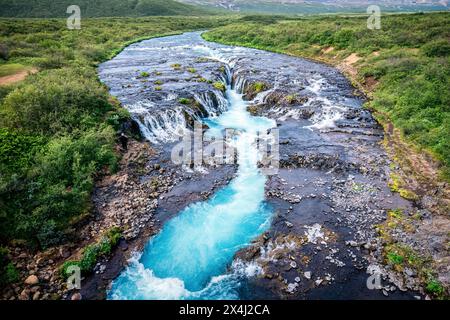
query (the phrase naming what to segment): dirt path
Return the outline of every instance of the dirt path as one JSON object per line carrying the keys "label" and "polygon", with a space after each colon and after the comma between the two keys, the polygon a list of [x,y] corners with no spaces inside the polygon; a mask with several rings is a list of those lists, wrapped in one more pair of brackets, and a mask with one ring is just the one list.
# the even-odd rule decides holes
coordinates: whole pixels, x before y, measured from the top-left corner
{"label": "dirt path", "polygon": [[21,81],[23,81],[28,75],[33,74],[38,72],[38,68],[30,68],[32,69],[27,69],[11,75],[0,77],[0,86],[13,84],[14,83]]}

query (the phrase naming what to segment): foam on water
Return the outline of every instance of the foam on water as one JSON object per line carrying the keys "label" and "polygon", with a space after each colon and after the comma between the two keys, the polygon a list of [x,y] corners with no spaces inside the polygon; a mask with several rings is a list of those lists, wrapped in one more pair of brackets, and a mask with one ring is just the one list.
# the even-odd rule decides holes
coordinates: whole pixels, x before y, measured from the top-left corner
{"label": "foam on water", "polygon": [[322,130],[327,129],[331,129],[336,127],[336,121],[337,121],[343,118],[343,111],[345,111],[345,107],[338,105],[330,100],[326,96],[322,95],[322,90],[327,84],[325,78],[313,79],[309,80],[311,81],[310,85],[305,88],[315,94],[314,99],[310,99],[304,106],[309,106],[312,102],[321,104],[321,111],[315,113],[311,119],[313,124],[305,127],[311,130],[314,129]]}
{"label": "foam on water", "polygon": [[160,233],[148,243],[143,253],[133,258],[127,268],[113,283],[108,295],[108,299],[238,299],[242,278],[254,275],[261,271],[257,265],[246,264],[241,261],[232,262],[236,252],[248,244],[270,225],[271,211],[264,202],[264,189],[267,178],[259,172],[257,165],[259,155],[255,145],[258,132],[264,132],[276,126],[275,121],[261,117],[253,117],[246,111],[247,103],[243,101],[242,96],[228,85],[225,95],[229,104],[228,110],[217,117],[207,120],[211,133],[216,134],[227,128],[239,130],[240,134],[234,136],[231,142],[238,152],[238,176],[226,187],[220,190],[208,201],[195,203],[187,207],[174,218],[166,223]]}

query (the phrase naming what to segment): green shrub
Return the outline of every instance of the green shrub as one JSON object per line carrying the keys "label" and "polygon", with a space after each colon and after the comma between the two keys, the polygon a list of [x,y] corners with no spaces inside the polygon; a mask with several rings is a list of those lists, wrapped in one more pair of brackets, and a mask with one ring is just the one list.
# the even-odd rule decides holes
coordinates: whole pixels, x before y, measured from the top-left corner
{"label": "green shrub", "polygon": [[422,45],[422,49],[425,55],[431,57],[439,57],[448,56],[450,53],[450,44],[448,40],[437,40],[427,43],[423,46]]}
{"label": "green shrub", "polygon": [[26,170],[31,165],[34,158],[35,152],[45,144],[45,138],[34,135],[30,135],[21,133],[6,129],[0,129],[0,172],[5,173],[9,172],[19,174],[22,170]]}
{"label": "green shrub", "polygon": [[426,287],[426,290],[427,292],[439,297],[440,296],[441,296],[444,294],[445,290],[441,283],[435,279],[431,279],[428,283]]}
{"label": "green shrub", "polygon": [[[27,172],[25,182],[17,182],[13,177],[8,181],[4,181],[4,186],[0,185],[0,213],[0,228],[2,236],[25,239],[44,248],[57,244],[65,239],[65,231],[70,225],[71,218],[89,210],[89,199],[95,176],[104,169],[114,171],[117,166],[117,159],[113,148],[115,136],[114,130],[110,127],[92,129],[83,133],[78,137],[64,136],[50,140],[46,146],[34,156],[33,165]],[[26,156],[23,161],[28,161]]]}
{"label": "green shrub", "polygon": [[68,272],[68,269],[72,266],[76,266],[80,268],[81,271],[80,262],[78,261],[70,260],[65,262],[64,262],[60,270],[60,273],[63,278],[67,278],[72,274]]}
{"label": "green shrub", "polygon": [[94,80],[84,78],[75,71],[64,69],[44,72],[40,73],[32,83],[27,83],[23,86],[12,91],[4,100],[0,115],[0,125],[11,128],[19,128],[31,132],[46,135],[59,134],[88,126],[92,127],[104,113],[111,109],[106,91]]}
{"label": "green shrub", "polygon": [[61,268],[61,275],[66,279],[70,274],[66,271],[70,266],[74,265],[78,266],[83,274],[88,274],[92,272],[100,258],[107,256],[111,254],[112,250],[118,243],[122,235],[119,227],[113,227],[108,229],[98,242],[85,247],[82,253],[81,259],[78,261],[71,260],[64,262]]}
{"label": "green shrub", "polygon": [[404,261],[404,257],[394,252],[389,252],[387,255],[389,262],[395,265],[399,265],[403,263]]}
{"label": "green shrub", "polygon": [[4,286],[18,281],[19,279],[19,274],[13,263],[9,261],[8,255],[9,251],[5,248],[0,246],[0,288]]}

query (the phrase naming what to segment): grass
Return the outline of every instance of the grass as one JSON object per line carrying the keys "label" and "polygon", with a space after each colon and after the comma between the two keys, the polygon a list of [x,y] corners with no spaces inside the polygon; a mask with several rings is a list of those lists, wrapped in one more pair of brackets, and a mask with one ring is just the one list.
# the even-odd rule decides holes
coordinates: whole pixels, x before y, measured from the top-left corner
{"label": "grass", "polygon": [[14,64],[6,64],[0,65],[0,77],[2,77],[12,75],[25,70],[27,69],[26,67],[22,65],[17,63],[12,63]]}
{"label": "grass", "polygon": [[450,181],[450,89],[449,47],[450,43],[450,13],[438,13],[395,15],[382,16],[382,30],[368,30],[366,26],[367,17],[341,17],[337,16],[301,18],[261,17],[251,20],[243,18],[238,22],[214,29],[203,34],[204,39],[234,45],[238,45],[262,49],[315,59],[337,65],[343,62],[350,54],[355,53],[361,59],[351,66],[358,72],[352,78],[365,89],[370,81],[377,83],[376,87],[367,89],[372,100],[365,106],[371,109],[382,124],[391,122],[401,131],[403,139],[415,146],[417,150],[424,150],[432,154],[441,164],[441,178]]}
{"label": "grass", "polygon": [[69,260],[63,263],[60,270],[63,277],[66,278],[71,275],[70,274],[67,269],[71,266],[78,266],[83,275],[91,273],[95,267],[100,258],[110,255],[115,246],[117,245],[121,237],[121,231],[118,227],[113,227],[106,232],[100,239],[97,243],[91,244],[85,247],[79,260]]}

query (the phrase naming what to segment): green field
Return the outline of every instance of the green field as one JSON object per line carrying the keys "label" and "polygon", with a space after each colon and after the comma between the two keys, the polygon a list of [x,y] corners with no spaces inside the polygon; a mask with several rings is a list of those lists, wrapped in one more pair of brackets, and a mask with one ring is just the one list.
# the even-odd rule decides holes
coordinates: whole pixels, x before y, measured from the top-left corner
{"label": "green field", "polygon": [[244,17],[240,21],[208,32],[203,36],[208,40],[269,50],[326,61],[337,65],[351,54],[356,53],[361,59],[354,64],[358,72],[354,80],[364,84],[369,81],[376,82],[377,86],[369,91],[373,99],[368,106],[376,111],[376,116],[381,123],[392,121],[396,128],[400,129],[406,140],[414,144],[419,150],[424,149],[432,153],[442,164],[442,176],[448,180],[450,176],[450,30],[450,13],[431,13],[425,14],[391,15],[382,17],[382,30],[369,30],[366,26],[366,17],[340,17],[336,16],[285,20],[262,16]]}

